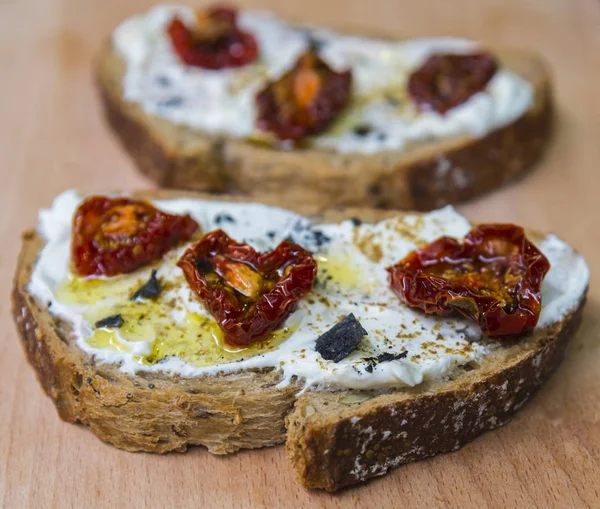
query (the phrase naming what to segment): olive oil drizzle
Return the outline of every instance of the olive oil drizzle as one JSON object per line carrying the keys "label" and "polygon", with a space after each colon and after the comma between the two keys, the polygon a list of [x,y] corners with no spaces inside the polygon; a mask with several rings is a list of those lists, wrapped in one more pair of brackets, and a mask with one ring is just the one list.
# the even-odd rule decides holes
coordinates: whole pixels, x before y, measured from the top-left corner
{"label": "olive oil drizzle", "polygon": [[[242,348],[237,348],[224,343],[222,331],[212,317],[186,311],[168,297],[166,292],[152,300],[131,300],[131,294],[148,279],[137,274],[132,274],[109,279],[69,277],[60,284],[56,292],[57,300],[62,303],[84,308],[83,317],[93,330],[86,341],[93,348],[117,351],[144,352],[134,358],[140,363],[149,366],[166,361],[171,357],[178,357],[196,367],[202,367],[238,361],[273,350],[293,333],[296,327],[291,325],[278,330],[267,339]],[[94,324],[106,317],[120,314],[125,322],[119,329],[109,327],[93,328]],[[175,314],[185,317],[180,320],[173,319]],[[134,345],[144,341],[147,345]]]}

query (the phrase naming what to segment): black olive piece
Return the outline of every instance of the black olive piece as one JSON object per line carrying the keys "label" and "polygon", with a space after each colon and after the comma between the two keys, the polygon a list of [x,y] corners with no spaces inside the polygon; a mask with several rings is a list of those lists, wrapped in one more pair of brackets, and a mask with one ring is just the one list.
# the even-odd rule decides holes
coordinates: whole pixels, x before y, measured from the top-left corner
{"label": "black olive piece", "polygon": [[356,349],[364,336],[369,335],[356,318],[353,313],[350,313],[330,329],[319,337],[316,342],[316,351],[326,360],[330,360],[336,363],[340,361],[346,357]]}
{"label": "black olive piece", "polygon": [[159,281],[156,276],[158,270],[152,270],[151,276],[147,282],[141,287],[137,290],[131,298],[132,301],[143,299],[151,299],[156,297],[160,294],[161,290],[161,286]]}
{"label": "black olive piece", "polygon": [[320,230],[313,230],[313,239],[317,247],[320,247],[327,243],[331,240],[330,237],[329,237]]}
{"label": "black olive piece", "polygon": [[124,324],[124,320],[120,314],[116,314],[107,317],[96,322],[95,325],[96,328],[120,328]]}
{"label": "black olive piece", "polygon": [[369,373],[372,373],[375,365],[385,362],[389,362],[407,357],[409,351],[404,351],[398,354],[394,354],[387,352],[382,353],[376,357],[371,357],[363,359],[367,362],[367,364],[364,369]]}

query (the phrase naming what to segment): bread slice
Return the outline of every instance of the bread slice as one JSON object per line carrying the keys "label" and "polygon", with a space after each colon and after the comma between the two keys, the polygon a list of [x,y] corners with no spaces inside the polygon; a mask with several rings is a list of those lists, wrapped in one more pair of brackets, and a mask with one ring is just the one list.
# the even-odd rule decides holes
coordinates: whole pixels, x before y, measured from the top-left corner
{"label": "bread slice", "polygon": [[505,67],[520,75],[534,85],[535,99],[529,110],[515,121],[480,138],[466,136],[416,143],[400,151],[389,151],[368,155],[356,153],[345,154],[314,148],[295,150],[279,150],[243,140],[213,135],[146,114],[137,104],[126,101],[123,97],[122,82],[126,64],[108,42],[99,55],[96,72],[97,82],[108,123],[139,169],[162,187],[237,194],[252,196],[256,194],[278,196],[282,203],[312,203],[333,206],[357,206],[415,210],[427,210],[476,197],[522,175],[541,155],[549,139],[552,123],[552,108],[550,80],[546,67],[540,58],[527,52],[504,50],[496,52]]}
{"label": "bread slice", "polygon": [[[459,448],[483,432],[504,424],[548,378],[561,361],[565,349],[580,321],[586,294],[581,295],[577,307],[552,326],[540,329],[516,342],[505,344],[484,357],[480,363],[457,368],[449,377],[387,392],[344,390],[338,391],[310,390],[298,395],[301,385],[297,380],[285,388],[276,388],[280,375],[275,370],[262,370],[188,378],[151,373],[125,374],[114,365],[98,363],[78,348],[68,325],[57,320],[48,310],[48,303],[40,302],[26,291],[32,271],[44,242],[37,233],[30,231],[23,235],[23,245],[14,279],[13,312],[24,348],[41,384],[54,403],[61,419],[85,425],[99,438],[125,450],[153,452],[185,451],[188,446],[202,445],[215,454],[231,453],[242,448],[257,448],[286,442],[288,455],[302,485],[332,491],[384,473],[401,464]],[[323,221],[334,222],[350,217],[359,217],[366,222],[378,221],[395,213],[365,209],[343,209],[319,214]],[[161,191],[141,194],[145,198],[180,197],[182,193]]]}

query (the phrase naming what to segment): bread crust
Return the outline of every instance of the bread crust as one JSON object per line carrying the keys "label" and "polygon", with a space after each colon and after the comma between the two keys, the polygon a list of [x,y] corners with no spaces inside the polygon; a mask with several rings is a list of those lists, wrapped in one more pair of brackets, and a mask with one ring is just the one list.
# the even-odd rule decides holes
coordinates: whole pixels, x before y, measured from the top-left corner
{"label": "bread crust", "polygon": [[436,385],[418,395],[399,397],[384,397],[367,405],[363,404],[343,417],[339,415],[334,418],[312,413],[312,403],[309,398],[300,398],[287,418],[288,435],[286,445],[287,454],[296,471],[299,482],[309,488],[321,488],[331,492],[382,474],[400,465],[442,453],[457,450],[484,432],[503,425],[522,407],[558,367],[563,358],[566,346],[580,324],[585,299],[582,299],[577,309],[561,323],[537,339],[534,348],[525,352],[508,365],[494,370],[476,379],[461,379],[440,390]]}
{"label": "bread crust", "polygon": [[173,451],[185,451],[189,445],[204,445],[214,454],[225,454],[244,448],[256,448],[282,443],[285,438],[284,416],[290,411],[299,388],[293,384],[283,389],[275,388],[280,376],[274,371],[248,371],[236,374],[191,378],[171,377],[167,375],[143,373],[132,376],[120,372],[115,366],[98,364],[77,347],[68,328],[49,313],[46,306],[27,293],[27,287],[33,266],[44,242],[32,231],[23,235],[23,249],[20,256],[12,294],[13,314],[28,360],[36,371],[40,383],[57,408],[60,418],[68,422],[85,424],[99,438],[125,450],[163,453]]}
{"label": "bread crust", "polygon": [[504,50],[498,53],[505,66],[526,78],[535,87],[535,101],[529,110],[515,121],[480,138],[464,137],[416,144],[400,152],[383,152],[371,155],[338,153],[313,148],[287,151],[274,149],[243,140],[212,135],[145,114],[138,105],[124,101],[121,84],[126,65],[108,42],[98,57],[96,79],[108,123],[139,170],[163,187],[254,196],[258,193],[277,197],[280,204],[307,203],[335,206],[358,206],[422,211],[470,199],[492,190],[523,175],[541,156],[549,140],[553,122],[550,80],[544,63],[537,57],[528,53]]}
{"label": "bread crust", "polygon": [[[307,391],[298,396],[302,384],[296,380],[283,389],[276,386],[281,377],[275,370],[249,371],[233,374],[185,378],[153,373],[125,374],[114,365],[98,364],[77,347],[68,327],[51,315],[46,304],[35,299],[26,289],[44,241],[33,231],[24,235],[13,287],[13,314],[23,346],[43,388],[54,403],[61,418],[68,422],[85,424],[97,437],[122,449],[161,453],[186,450],[189,445],[204,445],[211,453],[224,454],[244,448],[271,446],[285,441],[287,427],[287,452],[300,482],[307,487],[334,490],[384,473],[400,464],[458,448],[484,431],[504,424],[531,396],[559,364],[566,346],[579,323],[585,300],[584,294],[577,307],[558,324],[539,330],[515,343],[503,346],[470,371],[458,368],[450,378],[382,393],[358,391]],[[377,221],[396,213],[376,210],[350,209],[327,212],[318,216],[325,221],[337,221],[349,217],[359,217],[366,221]],[[177,193],[164,190],[136,195],[148,198],[170,198],[194,193]],[[364,401],[347,404],[345,399],[366,395]]]}

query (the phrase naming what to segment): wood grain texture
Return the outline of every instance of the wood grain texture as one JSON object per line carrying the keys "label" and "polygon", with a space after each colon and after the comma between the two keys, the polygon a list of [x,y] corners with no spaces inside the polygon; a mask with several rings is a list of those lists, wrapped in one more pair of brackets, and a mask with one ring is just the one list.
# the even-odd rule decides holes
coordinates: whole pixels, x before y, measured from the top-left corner
{"label": "wood grain texture", "polygon": [[600,67],[600,3],[596,0],[475,0],[435,1],[361,0],[245,1],[240,4],[273,8],[286,17],[336,26],[376,29],[407,36],[445,34],[472,37],[490,44],[521,46],[544,52],[554,69],[559,117],[555,143],[541,166],[521,182],[460,208],[475,221],[513,221],[556,233],[577,247],[593,267],[589,301],[580,332],[568,351],[565,362],[548,385],[506,427],[483,436],[460,451],[407,466],[373,482],[335,495],[305,491],[296,484],[282,448],[245,452],[221,459],[199,448],[182,455],[156,456],[123,452],[101,443],[83,428],[60,422],[50,401],[43,394],[20,348],[10,314],[8,293],[22,230],[35,223],[37,210],[66,188],[75,187],[88,191],[150,186],[133,169],[103,125],[92,84],[90,61],[105,36],[121,18],[148,6],[144,0],[94,2],[90,0],[1,0],[0,5],[0,176],[0,236],[4,244],[0,254],[0,284],[5,297],[0,303],[0,503],[4,507],[327,507],[600,507],[600,277],[595,269],[600,263],[600,236],[597,222],[600,215],[600,103],[597,80]]}

